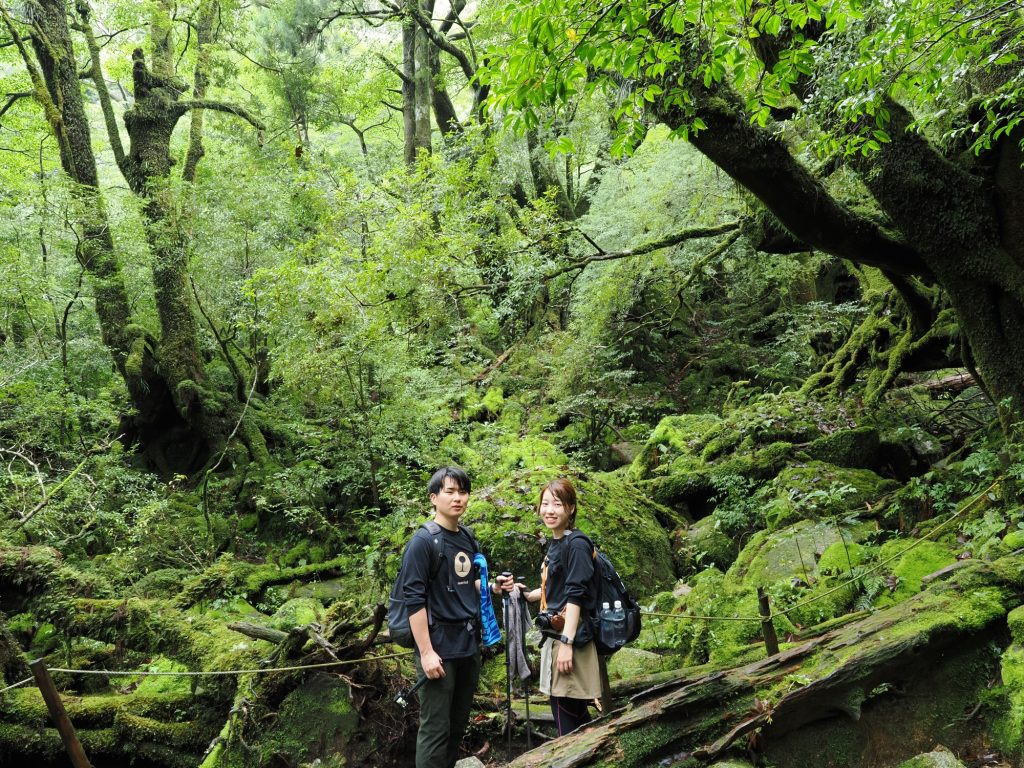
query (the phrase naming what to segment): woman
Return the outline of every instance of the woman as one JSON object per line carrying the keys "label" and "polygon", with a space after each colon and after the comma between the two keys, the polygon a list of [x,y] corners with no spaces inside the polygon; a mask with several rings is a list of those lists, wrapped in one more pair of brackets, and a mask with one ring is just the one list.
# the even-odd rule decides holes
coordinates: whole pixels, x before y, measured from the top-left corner
{"label": "woman", "polygon": [[[601,687],[598,656],[589,626],[585,629],[587,642],[574,646],[580,626],[592,612],[596,598],[593,588],[593,546],[586,536],[573,533],[576,515],[576,491],[568,479],[560,478],[547,483],[541,490],[537,512],[552,536],[541,572],[541,587],[530,592],[526,598],[531,601],[541,600],[542,615],[554,617],[551,627],[545,629],[541,653],[540,689],[548,696],[559,735],[564,735],[591,721],[588,703],[601,695]],[[565,619],[559,630],[559,615]]]}

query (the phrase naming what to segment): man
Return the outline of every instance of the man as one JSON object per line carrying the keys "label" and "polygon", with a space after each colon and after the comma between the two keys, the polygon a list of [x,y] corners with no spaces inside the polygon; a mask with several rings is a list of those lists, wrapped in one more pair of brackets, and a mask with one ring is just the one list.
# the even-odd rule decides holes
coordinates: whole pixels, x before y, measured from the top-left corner
{"label": "man", "polygon": [[[438,545],[433,534],[424,527],[419,528],[407,545],[402,558],[402,588],[408,609],[410,627],[415,642],[417,679],[428,678],[420,690],[420,725],[417,738],[416,768],[453,768],[458,758],[459,746],[467,725],[474,693],[478,685],[481,663],[480,642],[481,585],[473,557],[478,550],[475,538],[458,524],[468,505],[471,483],[464,469],[449,466],[440,469],[429,479],[428,490],[443,555],[438,563]],[[499,577],[494,585],[487,585],[495,595],[513,588],[512,580]]]}

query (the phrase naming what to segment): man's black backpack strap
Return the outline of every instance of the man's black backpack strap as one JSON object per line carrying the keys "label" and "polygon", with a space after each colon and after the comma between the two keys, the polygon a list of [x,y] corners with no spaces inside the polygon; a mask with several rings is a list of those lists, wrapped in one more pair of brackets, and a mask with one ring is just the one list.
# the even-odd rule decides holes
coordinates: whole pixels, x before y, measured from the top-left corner
{"label": "man's black backpack strap", "polygon": [[[401,568],[392,586],[387,617],[390,638],[392,642],[407,648],[414,648],[415,644],[409,622],[408,608],[404,595],[402,573]],[[420,535],[420,531],[424,531],[432,540],[435,554],[434,563],[429,572],[431,581],[440,573],[445,557],[441,526],[433,519],[420,525],[414,535]],[[471,529],[460,524],[459,529],[467,534],[471,540],[473,553],[479,552],[479,545]],[[429,601],[427,608],[429,614]]]}

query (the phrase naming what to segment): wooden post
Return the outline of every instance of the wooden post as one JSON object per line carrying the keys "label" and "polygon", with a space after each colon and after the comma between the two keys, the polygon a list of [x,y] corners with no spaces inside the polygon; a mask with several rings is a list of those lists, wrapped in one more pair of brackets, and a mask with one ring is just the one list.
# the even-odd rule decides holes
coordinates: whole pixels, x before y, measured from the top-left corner
{"label": "wooden post", "polygon": [[771,613],[767,595],[764,591],[763,587],[758,587],[757,590],[759,605],[759,612],[762,617],[762,625],[763,637],[768,655],[772,656],[779,653],[779,647],[776,632],[771,617]]}
{"label": "wooden post", "polygon": [[73,768],[92,768],[91,764],[86,756],[83,748],[65,711],[59,694],[49,674],[44,659],[38,659],[29,663],[30,668],[41,693],[71,761]]}

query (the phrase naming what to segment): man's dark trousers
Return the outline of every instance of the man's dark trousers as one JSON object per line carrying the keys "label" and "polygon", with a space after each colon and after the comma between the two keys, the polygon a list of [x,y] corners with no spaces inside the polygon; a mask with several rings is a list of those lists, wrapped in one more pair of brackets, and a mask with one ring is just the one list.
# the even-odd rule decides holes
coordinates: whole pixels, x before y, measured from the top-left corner
{"label": "man's dark trousers", "polygon": [[[435,680],[429,680],[419,689],[420,719],[416,751],[416,768],[453,768],[458,758],[460,744],[467,726],[474,695],[480,678],[481,656],[479,652],[469,657],[444,661],[445,677]],[[415,658],[417,680],[424,675],[418,653]]]}

